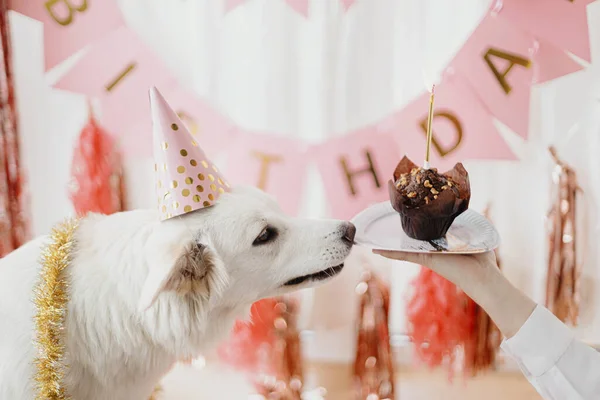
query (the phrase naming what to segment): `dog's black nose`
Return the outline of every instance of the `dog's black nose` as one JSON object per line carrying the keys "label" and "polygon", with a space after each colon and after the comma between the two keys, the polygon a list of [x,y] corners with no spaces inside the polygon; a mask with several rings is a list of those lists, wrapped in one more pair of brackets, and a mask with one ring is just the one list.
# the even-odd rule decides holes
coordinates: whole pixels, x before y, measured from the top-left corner
{"label": "dog's black nose", "polygon": [[342,240],[351,245],[354,244],[355,235],[356,233],[356,229],[355,225],[349,222],[345,222],[342,228],[343,237],[342,235]]}

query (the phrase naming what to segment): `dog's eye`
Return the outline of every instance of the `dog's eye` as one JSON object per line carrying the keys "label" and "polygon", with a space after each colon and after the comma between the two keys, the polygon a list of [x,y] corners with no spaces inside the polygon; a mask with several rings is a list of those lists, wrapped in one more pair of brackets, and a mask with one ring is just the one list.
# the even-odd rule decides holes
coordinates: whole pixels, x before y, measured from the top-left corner
{"label": "dog's eye", "polygon": [[253,243],[254,246],[265,244],[272,241],[276,238],[278,233],[276,229],[272,227],[266,227],[256,238]]}

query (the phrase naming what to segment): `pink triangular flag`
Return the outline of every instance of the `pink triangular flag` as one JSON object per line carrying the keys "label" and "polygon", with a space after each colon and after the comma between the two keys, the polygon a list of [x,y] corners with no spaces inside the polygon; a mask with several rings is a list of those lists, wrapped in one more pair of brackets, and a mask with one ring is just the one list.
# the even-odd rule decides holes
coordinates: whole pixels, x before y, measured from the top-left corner
{"label": "pink triangular flag", "polygon": [[213,205],[220,195],[228,191],[230,187],[217,168],[206,155],[184,124],[156,88],[151,88],[150,93],[150,100],[153,124],[153,138],[156,181],[156,191],[158,199],[158,207],[161,220],[164,220]]}
{"label": "pink triangular flag", "polygon": [[85,47],[85,46],[98,40],[111,31],[125,24],[117,1],[109,0],[94,1],[92,6],[90,2],[80,1],[50,0],[51,1],[11,0],[10,9],[42,22],[44,31],[44,43],[45,65],[46,70],[51,69]]}
{"label": "pink triangular flag", "polygon": [[535,37],[525,31],[514,28],[507,20],[494,16],[486,16],[464,44],[450,64],[451,68],[466,78],[490,113],[522,137],[527,138],[528,133],[531,86],[533,82],[533,64],[530,53],[535,46]]}
{"label": "pink triangular flag", "polygon": [[168,68],[157,55],[142,42],[136,33],[124,26],[100,40],[61,78],[53,86],[58,89],[70,91],[98,99],[102,109],[102,115],[101,122],[108,131],[113,133],[122,132],[134,123],[148,117],[149,113],[149,107],[147,97],[147,90],[151,85],[169,86],[177,82]]}
{"label": "pink triangular flag", "polygon": [[260,189],[273,196],[278,202],[283,210],[291,215],[297,215],[302,201],[305,177],[308,162],[305,149],[307,144],[302,141],[276,135],[250,132],[240,130],[239,139],[229,145],[227,151],[228,160],[236,160],[227,165],[226,171],[232,183],[254,184]]}
{"label": "pink triangular flag", "polygon": [[570,52],[588,62],[591,62],[590,44],[587,14],[587,5],[590,1],[577,0],[573,1],[563,0],[503,0],[498,15],[520,28],[529,32],[536,36],[549,42],[559,48]]}
{"label": "pink triangular flag", "polygon": [[354,4],[356,0],[340,0],[346,11]]}
{"label": "pink triangular flag", "polygon": [[289,6],[297,12],[305,16],[305,17],[308,16],[308,0],[286,0]]}
{"label": "pink triangular flag", "polygon": [[226,13],[231,11],[241,5],[247,1],[245,0],[225,0],[225,11]]}
{"label": "pink triangular flag", "polygon": [[[432,126],[433,135],[431,157],[431,165],[442,170],[448,170],[457,162],[468,160],[514,160],[516,157],[495,126],[491,117],[465,78],[455,74],[443,78],[442,82],[435,87],[435,105]],[[418,160],[423,157],[426,144],[426,124],[430,93],[424,93],[409,104],[399,112],[389,117],[394,122],[385,124],[394,128],[390,133],[397,141],[403,153],[413,160]]]}
{"label": "pink triangular flag", "polygon": [[332,138],[309,149],[307,156],[315,162],[323,181],[325,192],[330,208],[330,215],[335,218],[348,219],[367,207],[377,202],[382,202],[389,198],[386,181],[393,171],[401,155],[392,135],[376,134],[374,127],[367,127],[362,129]]}
{"label": "pink triangular flag", "polygon": [[584,67],[572,58],[565,52],[545,41],[540,42],[539,48],[534,56],[535,65],[534,82],[538,84],[546,82],[583,69]]}

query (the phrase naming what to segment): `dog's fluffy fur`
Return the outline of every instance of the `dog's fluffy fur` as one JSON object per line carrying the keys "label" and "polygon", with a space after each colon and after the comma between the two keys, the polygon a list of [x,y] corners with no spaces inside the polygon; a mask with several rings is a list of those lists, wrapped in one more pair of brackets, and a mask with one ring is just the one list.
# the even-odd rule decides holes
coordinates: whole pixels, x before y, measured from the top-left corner
{"label": "dog's fluffy fur", "polygon": [[[70,299],[68,305],[65,335],[68,393],[76,400],[147,400],[156,384],[175,362],[195,357],[226,336],[235,319],[246,317],[250,304],[258,299],[313,285],[336,273],[352,247],[354,228],[348,222],[298,219],[286,216],[268,196],[252,188],[239,188],[222,196],[217,205],[163,222],[158,222],[158,213],[151,211],[130,211],[109,216],[91,215],[82,220],[76,234],[76,248],[68,272]],[[34,362],[33,289],[38,281],[40,251],[49,238],[40,238],[25,245],[0,261],[0,399],[29,400],[34,398]],[[263,244],[255,242],[260,235]]]}

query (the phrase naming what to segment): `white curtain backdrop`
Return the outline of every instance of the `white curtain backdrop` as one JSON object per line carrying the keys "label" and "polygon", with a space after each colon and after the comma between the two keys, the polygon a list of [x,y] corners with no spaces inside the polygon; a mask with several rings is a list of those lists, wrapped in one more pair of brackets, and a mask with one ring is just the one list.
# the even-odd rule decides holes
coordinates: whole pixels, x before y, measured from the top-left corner
{"label": "white curtain backdrop", "polygon": [[[377,121],[406,104],[430,84],[468,36],[490,4],[488,0],[358,0],[346,14],[338,0],[311,0],[308,19],[292,11],[283,0],[251,0],[224,17],[222,0],[122,0],[122,8],[130,27],[157,51],[178,76],[181,84],[195,89],[198,94],[243,127],[299,138],[315,143]],[[581,220],[586,223],[589,242],[585,256],[583,318],[579,334],[585,339],[600,344],[600,317],[593,306],[600,301],[590,294],[598,289],[600,278],[597,238],[600,226],[595,210],[600,203],[599,153],[600,149],[600,81],[593,67],[533,89],[529,142],[524,142],[503,127],[502,133],[523,161],[519,162],[465,162],[472,177],[472,208],[481,211],[491,200],[492,216],[503,238],[501,252],[504,270],[511,280],[539,300],[543,299],[546,251],[545,216],[548,209],[552,166],[546,148],[555,143],[564,159],[578,168],[580,182],[590,207]],[[86,118],[85,100],[80,96],[53,90],[47,85],[62,73],[63,67],[44,77],[40,25],[16,14],[12,18],[15,44],[17,90],[22,129],[24,162],[29,171],[35,233],[42,234],[71,210],[66,191],[72,146]],[[355,252],[341,278],[315,292],[305,294],[304,325],[313,330],[308,351],[312,357],[330,360],[349,360],[353,355],[355,300],[353,292],[362,264],[369,263],[390,279],[393,288],[392,329],[396,334],[404,331],[403,307],[407,284],[417,269],[413,266],[384,262],[359,249]],[[128,160],[126,172],[131,208],[154,207],[151,160]],[[312,217],[327,216],[328,208],[318,173],[312,168],[301,214]],[[600,1],[589,7],[594,61],[600,60]]]}

